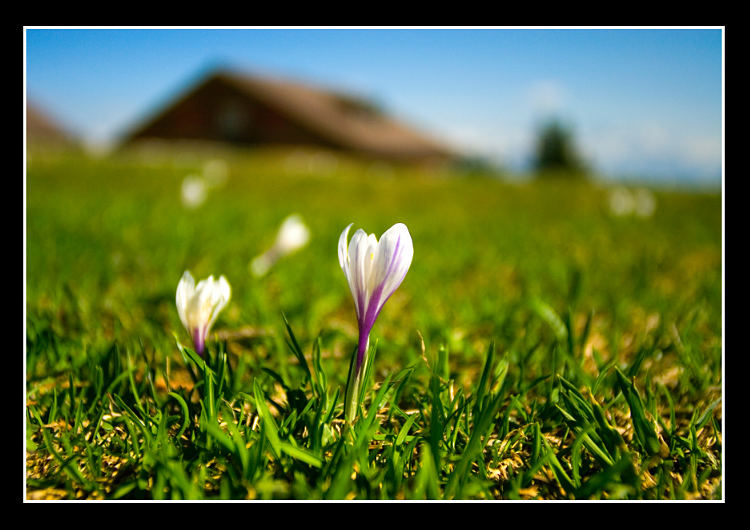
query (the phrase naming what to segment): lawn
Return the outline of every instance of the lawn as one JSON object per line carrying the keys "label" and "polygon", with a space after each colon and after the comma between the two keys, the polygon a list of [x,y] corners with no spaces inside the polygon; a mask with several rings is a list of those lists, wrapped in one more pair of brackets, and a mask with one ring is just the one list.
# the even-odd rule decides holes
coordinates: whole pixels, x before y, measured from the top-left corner
{"label": "lawn", "polygon": [[[653,215],[615,215],[610,208],[610,189],[601,183],[560,179],[522,181],[430,168],[402,168],[313,152],[211,150],[197,145],[188,149],[150,148],[96,158],[75,153],[31,152],[26,173],[26,499],[722,499],[722,206],[720,194],[656,191]],[[398,221],[408,225],[415,256],[404,282],[386,304],[372,331],[373,360],[357,421],[344,422],[343,398],[351,356],[358,339],[353,299],[336,255],[339,235],[351,223],[378,236]],[[197,356],[175,306],[175,289],[185,269],[198,279],[224,274],[231,286],[231,299],[211,330],[206,356]],[[307,222],[311,236],[306,247],[281,259],[260,279],[249,273],[249,261],[272,245],[281,220],[296,212]],[[181,184],[187,175],[221,176],[200,206],[188,209],[180,199]]]}

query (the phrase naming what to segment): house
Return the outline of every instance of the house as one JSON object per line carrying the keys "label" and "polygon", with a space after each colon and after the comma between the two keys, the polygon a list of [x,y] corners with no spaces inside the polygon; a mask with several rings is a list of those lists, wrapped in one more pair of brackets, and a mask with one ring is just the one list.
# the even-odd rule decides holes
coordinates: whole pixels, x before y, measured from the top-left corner
{"label": "house", "polygon": [[40,146],[38,145],[50,146],[69,147],[75,144],[75,138],[67,131],[54,119],[36,103],[27,100],[26,109],[26,139],[27,145]]}
{"label": "house", "polygon": [[144,139],[175,139],[216,141],[240,145],[272,144],[321,147],[394,162],[440,162],[453,160],[454,155],[451,149],[388,116],[369,102],[349,95],[281,79],[244,75],[229,71],[219,70],[209,75],[144,123],[125,136],[123,143],[128,144]]}

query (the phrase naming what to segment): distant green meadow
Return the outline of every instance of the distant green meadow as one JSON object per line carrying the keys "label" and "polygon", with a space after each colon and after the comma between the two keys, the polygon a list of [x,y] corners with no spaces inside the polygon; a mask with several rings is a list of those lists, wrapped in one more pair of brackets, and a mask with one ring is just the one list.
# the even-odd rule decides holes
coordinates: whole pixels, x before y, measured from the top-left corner
{"label": "distant green meadow", "polygon": [[[316,152],[210,150],[196,147],[140,149],[98,158],[72,153],[31,151],[26,174],[26,499],[498,499],[722,499],[722,209],[720,193],[651,192],[652,212],[612,211],[612,185],[560,178],[523,181],[494,178],[473,172],[434,168],[404,168]],[[413,239],[414,259],[403,283],[386,304],[370,335],[374,356],[356,423],[344,422],[343,398],[351,356],[358,340],[354,302],[337,257],[338,236],[349,223],[379,236],[396,222],[406,223]],[[231,286],[231,299],[211,330],[206,356],[198,356],[175,308],[175,289],[185,269],[197,279],[224,274]],[[301,215],[312,234],[306,247],[280,259],[264,278],[253,277],[248,263],[273,244],[280,222],[292,212]],[[203,204],[189,207],[181,199],[182,180],[190,174],[210,182]]]}

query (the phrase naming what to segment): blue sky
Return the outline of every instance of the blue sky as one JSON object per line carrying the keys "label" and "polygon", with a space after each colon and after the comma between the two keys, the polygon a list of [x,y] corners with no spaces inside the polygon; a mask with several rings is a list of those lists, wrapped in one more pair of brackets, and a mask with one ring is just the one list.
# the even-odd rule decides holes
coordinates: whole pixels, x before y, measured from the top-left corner
{"label": "blue sky", "polygon": [[278,75],[353,92],[371,98],[396,116],[468,152],[481,154],[514,169],[523,169],[529,161],[538,123],[554,115],[572,126],[580,151],[593,166],[608,177],[627,176],[649,177],[657,180],[715,184],[720,182],[722,159],[722,29],[450,29],[86,29],[26,28],[26,95],[91,144],[111,142],[215,66],[225,66],[252,73]]}

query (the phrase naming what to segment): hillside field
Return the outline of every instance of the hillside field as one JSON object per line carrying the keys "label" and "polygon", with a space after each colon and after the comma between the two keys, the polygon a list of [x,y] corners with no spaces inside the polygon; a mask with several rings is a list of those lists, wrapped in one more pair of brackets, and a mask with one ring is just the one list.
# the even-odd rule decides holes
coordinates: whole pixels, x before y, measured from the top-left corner
{"label": "hillside field", "polygon": [[[74,153],[30,152],[26,176],[25,363],[26,499],[722,499],[722,203],[720,193],[652,191],[653,213],[617,215],[611,208],[612,185],[563,179],[518,181],[425,168],[407,169],[314,152],[208,150],[143,148],[99,158]],[[376,354],[359,418],[352,427],[343,420],[343,394],[358,329],[353,300],[336,254],[339,236],[348,223],[378,236],[396,222],[406,223],[414,243],[414,260],[402,285],[387,302],[370,335]],[[233,295],[211,331],[208,355],[198,358],[175,308],[175,289],[185,269],[197,279],[225,275]],[[306,247],[280,259],[264,278],[249,274],[249,261],[272,245],[280,222],[294,212],[303,218],[312,234]],[[204,203],[189,209],[181,200],[182,179],[191,174],[211,181]]]}

